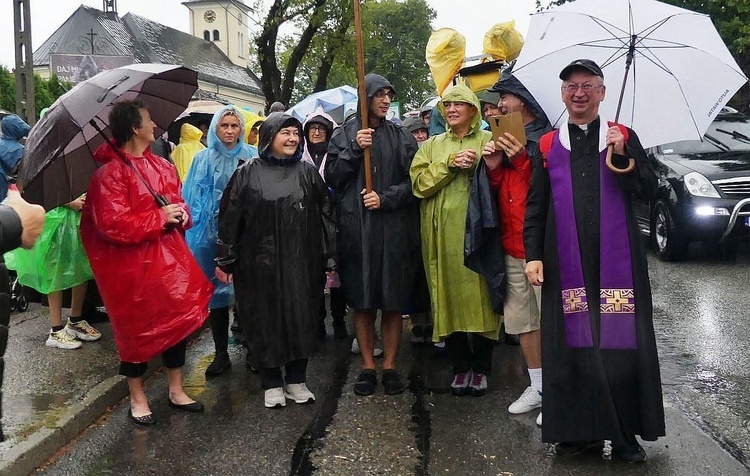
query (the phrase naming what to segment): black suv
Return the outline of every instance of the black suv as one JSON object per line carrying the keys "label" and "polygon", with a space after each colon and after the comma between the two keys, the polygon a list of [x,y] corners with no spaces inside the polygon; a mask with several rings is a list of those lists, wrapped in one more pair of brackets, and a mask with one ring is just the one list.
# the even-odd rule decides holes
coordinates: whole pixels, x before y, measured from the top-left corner
{"label": "black suv", "polygon": [[750,118],[730,108],[724,108],[703,136],[703,141],[695,140],[681,141],[650,148],[647,153],[658,163],[657,171],[658,189],[655,200],[651,203],[635,202],[635,208],[641,231],[650,237],[655,251],[661,260],[670,261],[684,259],[689,243],[699,241],[714,245],[720,245],[725,253],[732,253],[739,240],[750,235]]}

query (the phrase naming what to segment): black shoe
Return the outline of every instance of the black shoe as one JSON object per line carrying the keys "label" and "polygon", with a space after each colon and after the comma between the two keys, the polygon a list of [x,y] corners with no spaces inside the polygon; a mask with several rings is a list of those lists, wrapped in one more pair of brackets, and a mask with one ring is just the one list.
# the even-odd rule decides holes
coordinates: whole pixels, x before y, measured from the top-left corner
{"label": "black shoe", "polygon": [[153,413],[149,413],[149,414],[137,417],[132,414],[132,410],[128,410],[128,415],[131,420],[138,425],[145,426],[152,426],[156,424],[157,420]]}
{"label": "black shoe", "polygon": [[248,350],[245,361],[245,365],[250,371],[254,373],[258,373],[259,371],[259,367],[257,363]]}
{"label": "black shoe", "polygon": [[583,441],[565,442],[557,443],[555,446],[555,451],[558,456],[568,456],[577,455],[586,451],[602,451],[604,444],[604,440],[594,440],[592,441]]}
{"label": "black shoe", "polygon": [[235,318],[232,323],[230,327],[230,330],[235,333],[242,333],[242,330],[241,325],[238,319],[236,318]]}
{"label": "black shoe", "polygon": [[224,352],[219,353],[217,352],[211,364],[206,368],[205,374],[207,377],[211,377],[220,375],[225,372],[231,368],[231,362],[229,358],[228,353]]}
{"label": "black shoe", "polygon": [[377,374],[375,370],[369,369],[364,369],[359,375],[357,380],[354,385],[354,393],[361,396],[369,396],[374,393],[377,383]]}
{"label": "black shoe", "polygon": [[86,320],[90,324],[96,323],[107,322],[108,320],[108,314],[102,310],[98,308],[94,308],[94,309],[82,315],[80,319]]}
{"label": "black shoe", "polygon": [[394,369],[389,369],[387,370],[383,370],[383,374],[381,379],[384,389],[384,393],[388,395],[399,395],[405,391],[405,386],[402,380],[398,371]]}
{"label": "black shoe", "polygon": [[171,408],[187,412],[194,413],[200,413],[204,412],[205,408],[203,404],[197,401],[192,402],[187,404],[177,404],[172,402],[171,398],[168,398],[168,404]]}
{"label": "black shoe", "polygon": [[334,334],[335,339],[344,339],[348,337],[348,333],[345,322],[342,320],[334,320],[333,324]]}
{"label": "black shoe", "polygon": [[626,443],[612,448],[612,458],[618,458],[627,463],[643,463],[646,459],[646,455],[645,451],[637,441],[634,436],[625,438],[629,441]]}

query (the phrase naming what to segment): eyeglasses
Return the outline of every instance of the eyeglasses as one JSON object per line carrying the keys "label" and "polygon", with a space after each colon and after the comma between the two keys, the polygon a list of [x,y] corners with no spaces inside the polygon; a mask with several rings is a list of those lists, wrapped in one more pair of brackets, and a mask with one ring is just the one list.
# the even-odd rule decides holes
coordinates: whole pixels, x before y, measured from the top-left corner
{"label": "eyeglasses", "polygon": [[385,98],[387,96],[391,101],[395,98],[395,94],[393,91],[389,90],[379,90],[374,94],[374,98],[381,99]]}
{"label": "eyeglasses", "polygon": [[578,91],[579,87],[585,94],[589,94],[598,89],[604,85],[594,85],[589,83],[585,83],[581,85],[573,83],[569,83],[569,84],[562,86],[563,91],[569,94],[574,94]]}
{"label": "eyeglasses", "polygon": [[309,131],[315,133],[322,133],[326,132],[326,128],[324,126],[318,125],[312,125],[309,127]]}

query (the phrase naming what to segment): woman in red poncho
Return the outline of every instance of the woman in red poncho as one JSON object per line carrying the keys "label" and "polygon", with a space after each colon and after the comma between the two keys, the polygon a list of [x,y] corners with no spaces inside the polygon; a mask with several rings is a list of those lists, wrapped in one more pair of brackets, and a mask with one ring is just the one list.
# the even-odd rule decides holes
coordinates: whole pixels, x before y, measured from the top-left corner
{"label": "woman in red poncho", "polygon": [[[80,225],[82,240],[111,322],[120,359],[120,374],[126,375],[130,393],[130,416],[136,424],[151,425],[157,422],[149,407],[142,383],[148,360],[162,353],[169,383],[169,407],[192,412],[203,412],[203,405],[185,394],[182,384],[182,367],[185,360],[186,338],[203,324],[208,315],[208,303],[213,291],[211,285],[192,256],[183,238],[183,232],[193,224],[182,198],[179,179],[173,165],[150,152],[149,145],[154,142],[154,124],[143,104],[137,101],[123,101],[114,105],[109,116],[110,128],[119,152],[106,143],[95,152],[94,159],[103,164],[91,179]],[[171,204],[159,207],[145,184]]]}

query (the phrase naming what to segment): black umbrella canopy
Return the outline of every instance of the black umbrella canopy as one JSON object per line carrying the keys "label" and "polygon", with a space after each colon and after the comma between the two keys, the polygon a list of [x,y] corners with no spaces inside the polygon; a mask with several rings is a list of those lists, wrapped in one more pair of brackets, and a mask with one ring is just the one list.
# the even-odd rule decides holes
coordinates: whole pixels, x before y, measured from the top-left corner
{"label": "black umbrella canopy", "polygon": [[79,84],[57,100],[30,132],[27,139],[25,155],[20,164],[19,179],[25,200],[42,205],[48,210],[73,200],[85,192],[91,177],[98,166],[93,159],[93,152],[106,140],[89,122],[94,121],[107,137],[111,137],[108,125],[108,116],[113,104],[119,101],[138,99],[144,103],[157,127],[159,134],[167,130],[170,123],[185,110],[197,86],[197,72],[181,66],[158,64],[135,64],[102,72],[94,77]]}

